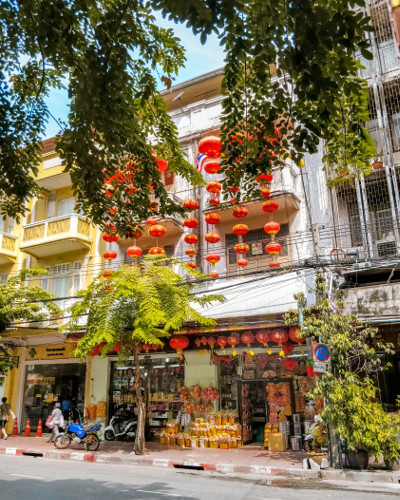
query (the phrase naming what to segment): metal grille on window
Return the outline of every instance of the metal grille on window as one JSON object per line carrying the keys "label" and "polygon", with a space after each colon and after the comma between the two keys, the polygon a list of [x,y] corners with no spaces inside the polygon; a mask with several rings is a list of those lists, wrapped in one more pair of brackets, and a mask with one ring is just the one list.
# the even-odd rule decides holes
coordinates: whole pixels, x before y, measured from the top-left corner
{"label": "metal grille on window", "polygon": [[73,268],[72,287],[72,295],[75,295],[82,287],[82,265],[83,265],[82,261],[75,261],[73,264]]}

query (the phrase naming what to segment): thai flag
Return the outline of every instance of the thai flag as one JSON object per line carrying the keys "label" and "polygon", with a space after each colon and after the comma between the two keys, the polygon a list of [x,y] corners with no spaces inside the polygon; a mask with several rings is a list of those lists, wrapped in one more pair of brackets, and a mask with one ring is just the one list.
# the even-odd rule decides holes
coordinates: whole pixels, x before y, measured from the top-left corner
{"label": "thai flag", "polygon": [[196,158],[197,169],[201,174],[204,163],[207,159],[207,158],[206,154],[200,152]]}

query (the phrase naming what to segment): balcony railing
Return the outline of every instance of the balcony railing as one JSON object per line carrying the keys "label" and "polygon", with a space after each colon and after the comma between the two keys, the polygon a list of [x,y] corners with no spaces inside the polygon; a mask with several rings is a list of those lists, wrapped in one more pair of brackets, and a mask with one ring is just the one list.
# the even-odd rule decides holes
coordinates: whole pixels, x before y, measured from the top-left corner
{"label": "balcony railing", "polygon": [[70,214],[72,215],[61,216],[33,223],[23,226],[22,240],[20,248],[24,251],[38,257],[50,255],[59,249],[65,251],[74,251],[91,245],[91,227],[89,222],[83,217],[77,214]]}
{"label": "balcony railing", "polygon": [[3,264],[11,261],[11,262],[15,261],[16,257],[16,237],[6,233],[0,231],[0,264]]}

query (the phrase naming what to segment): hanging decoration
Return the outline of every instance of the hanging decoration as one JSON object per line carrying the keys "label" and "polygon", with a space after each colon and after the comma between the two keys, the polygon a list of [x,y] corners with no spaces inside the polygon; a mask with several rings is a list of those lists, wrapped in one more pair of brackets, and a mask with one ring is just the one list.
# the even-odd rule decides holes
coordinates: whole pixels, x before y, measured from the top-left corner
{"label": "hanging decoration", "polygon": [[154,225],[150,226],[149,231],[150,236],[157,238],[161,237],[165,235],[166,230],[164,226],[159,224]]}
{"label": "hanging decoration", "polygon": [[240,340],[238,335],[237,334],[233,334],[229,336],[227,340],[228,344],[234,349],[232,353],[233,357],[236,356],[236,352],[235,347],[239,344]]}
{"label": "hanging decoration", "polygon": [[157,166],[158,167],[154,167],[161,173],[164,172],[168,167],[168,161],[162,159],[156,158]]}
{"label": "hanging decoration", "polygon": [[289,330],[289,338],[294,342],[299,344],[299,345],[305,342],[306,341],[306,337],[301,336],[301,331],[300,327],[296,326],[297,327],[291,327]]}
{"label": "hanging decoration", "polygon": [[276,222],[272,221],[269,222],[264,225],[264,230],[267,234],[272,235],[276,235],[280,230],[280,224]]}
{"label": "hanging decoration", "polygon": [[280,263],[277,261],[272,260],[272,261],[269,262],[269,266],[272,270],[274,268],[278,268],[280,267]]}
{"label": "hanging decoration", "polygon": [[185,250],[185,254],[190,257],[193,257],[197,252],[195,248],[191,247],[190,247]]}
{"label": "hanging decoration", "polygon": [[235,206],[233,209],[233,216],[237,218],[243,218],[247,216],[248,215],[248,211],[246,207],[242,206]]}
{"label": "hanging decoration", "polygon": [[290,342],[287,342],[282,345],[282,349],[285,355],[289,355],[293,352],[294,348],[294,344]]}
{"label": "hanging decoration", "polygon": [[289,335],[287,331],[282,329],[275,329],[277,330],[273,330],[270,334],[270,340],[280,345],[281,345],[289,340]]}
{"label": "hanging decoration", "polygon": [[220,236],[218,233],[214,232],[210,232],[205,235],[205,241],[212,244],[217,243],[220,241]]}
{"label": "hanging decoration", "polygon": [[260,193],[264,198],[268,198],[271,194],[271,192],[269,188],[264,187],[260,189]]}
{"label": "hanging decoration", "polygon": [[158,223],[157,219],[149,217],[150,218],[146,219],[146,222],[145,220],[146,225],[151,226],[153,226],[157,224]]}
{"label": "hanging decoration", "polygon": [[212,175],[218,173],[220,170],[220,164],[218,160],[215,159],[207,161],[204,165],[204,168],[205,172]]}
{"label": "hanging decoration", "polygon": [[178,354],[182,356],[182,352],[189,344],[189,340],[187,336],[183,335],[174,335],[169,339],[169,343],[170,347],[176,350]]}
{"label": "hanging decoration", "polygon": [[206,256],[206,258],[207,262],[211,264],[213,266],[218,262],[219,262],[221,257],[220,256],[218,253],[211,253]]}
{"label": "hanging decoration", "polygon": [[235,245],[234,248],[235,253],[239,254],[243,254],[247,253],[250,249],[249,245],[245,243],[239,243]]}
{"label": "hanging decoration", "polygon": [[211,271],[209,275],[214,279],[219,278],[219,273],[215,272],[216,271]]}
{"label": "hanging decoration", "polygon": [[255,338],[253,333],[250,331],[246,331],[241,335],[241,339],[242,343],[246,344],[248,348],[251,344],[254,343]]}
{"label": "hanging decoration", "polygon": [[109,261],[113,260],[117,257],[117,253],[116,251],[108,250],[103,254],[104,259],[108,260]]}
{"label": "hanging decoration", "polygon": [[131,257],[134,260],[142,255],[142,250],[140,247],[136,246],[130,246],[126,251],[127,255]]}
{"label": "hanging decoration", "polygon": [[237,260],[237,264],[238,266],[243,268],[247,266],[248,264],[248,260],[244,258],[241,258]]}
{"label": "hanging decoration", "polygon": [[217,343],[219,347],[225,348],[228,342],[228,339],[226,337],[222,336],[217,338]]}
{"label": "hanging decoration", "polygon": [[207,338],[207,343],[211,348],[211,350],[213,350],[216,343],[217,343],[217,339],[214,337],[212,336]]}
{"label": "hanging decoration", "polygon": [[200,154],[205,154],[208,158],[215,159],[221,157],[221,143],[220,139],[216,136],[207,136],[199,141],[198,149]]}
{"label": "hanging decoration", "polygon": [[268,200],[262,203],[262,210],[267,213],[272,213],[277,211],[279,207],[279,204],[274,200]]}
{"label": "hanging decoration", "polygon": [[103,233],[102,237],[105,242],[110,242],[108,243],[115,242],[118,240],[118,236],[114,234],[111,234]]}
{"label": "hanging decoration", "polygon": [[197,201],[193,199],[187,199],[183,201],[182,206],[192,211],[193,211],[199,208],[199,205]]}
{"label": "hanging decoration", "polygon": [[108,278],[112,276],[114,272],[115,271],[109,268],[107,269],[103,272],[103,276],[104,278]]}
{"label": "hanging decoration", "polygon": [[165,255],[165,252],[163,248],[157,246],[155,247],[150,248],[149,253],[151,255]]}
{"label": "hanging decoration", "polygon": [[196,263],[191,261],[186,264],[191,268],[194,269],[196,268]]}
{"label": "hanging decoration", "polygon": [[208,201],[209,205],[214,207],[218,207],[220,203],[220,201],[219,197],[215,196],[211,196]]}
{"label": "hanging decoration", "polygon": [[219,206],[220,202],[220,194],[222,187],[221,183],[217,181],[212,181],[206,184],[206,190],[209,194],[209,199],[208,201],[209,205],[216,207]]}
{"label": "hanging decoration", "polygon": [[269,346],[268,345],[269,339],[269,331],[267,330],[262,330],[264,329],[260,330],[259,330],[256,335],[256,340],[265,347]]}
{"label": "hanging decoration", "polygon": [[188,218],[184,220],[184,226],[192,229],[197,227],[198,225],[198,220],[194,218]]}
{"label": "hanging decoration", "polygon": [[241,236],[247,234],[249,230],[248,226],[244,224],[238,224],[233,227],[233,233],[236,235]]}
{"label": "hanging decoration", "polygon": [[213,212],[211,213],[210,213],[205,216],[205,220],[207,224],[212,225],[218,224],[220,222],[220,218],[219,214]]}
{"label": "hanging decoration", "polygon": [[190,233],[185,235],[184,240],[187,243],[191,245],[195,244],[198,242],[198,238],[197,235]]}
{"label": "hanging decoration", "polygon": [[280,253],[282,251],[282,247],[279,243],[275,242],[271,242],[266,245],[265,248],[266,253],[270,255],[276,255]]}
{"label": "hanging decoration", "polygon": [[293,358],[287,358],[283,360],[283,365],[286,369],[291,371],[297,368],[297,361]]}

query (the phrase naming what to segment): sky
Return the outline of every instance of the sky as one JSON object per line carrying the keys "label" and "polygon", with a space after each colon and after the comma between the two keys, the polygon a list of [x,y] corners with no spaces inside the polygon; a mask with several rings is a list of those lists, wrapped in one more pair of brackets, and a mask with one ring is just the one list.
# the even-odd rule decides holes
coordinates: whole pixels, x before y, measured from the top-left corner
{"label": "sky", "polygon": [[[182,25],[177,25],[158,16],[158,24],[167,27],[172,27],[176,35],[181,39],[182,43],[186,50],[186,65],[180,72],[173,83],[176,84],[216,69],[221,68],[224,64],[224,55],[222,49],[219,45],[219,41],[215,35],[211,35],[208,39],[205,45],[201,45],[199,37],[194,35],[191,30]],[[66,90],[53,90],[47,101],[50,111],[55,118],[66,121],[68,112],[67,94]],[[46,139],[55,136],[59,131],[59,125],[50,117],[46,131]]]}

